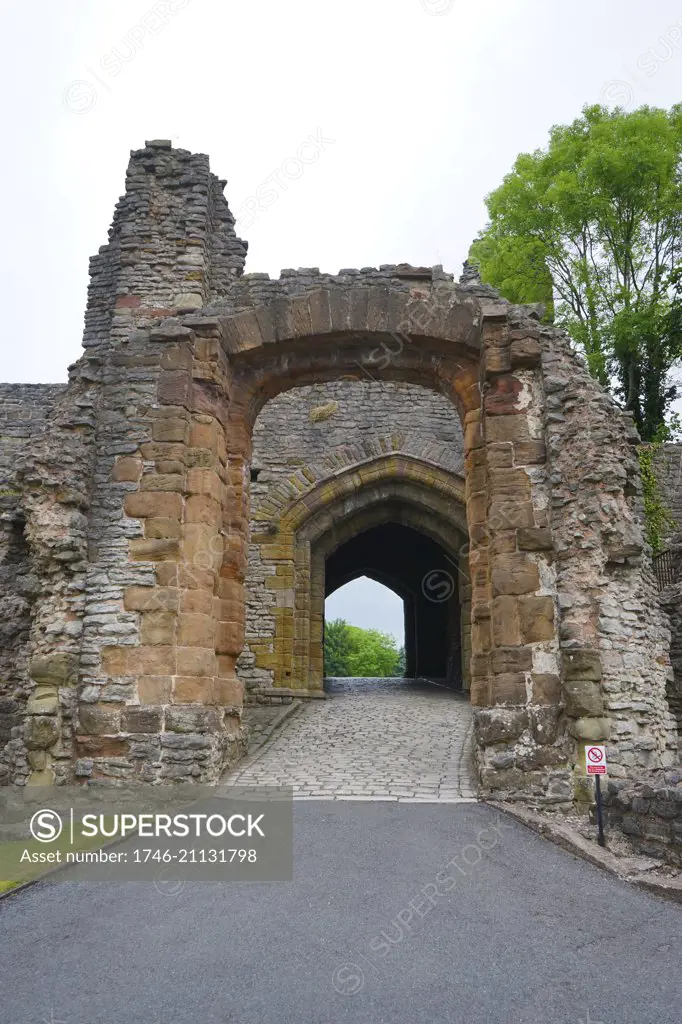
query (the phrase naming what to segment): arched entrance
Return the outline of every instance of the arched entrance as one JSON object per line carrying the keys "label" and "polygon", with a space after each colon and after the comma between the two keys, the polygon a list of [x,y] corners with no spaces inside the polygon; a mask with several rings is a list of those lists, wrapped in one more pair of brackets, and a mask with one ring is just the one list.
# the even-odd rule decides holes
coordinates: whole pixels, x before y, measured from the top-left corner
{"label": "arched entrance", "polygon": [[[323,641],[324,601],[331,588],[360,573],[357,558],[368,559],[367,538],[379,531],[405,530],[422,545],[416,560],[390,544],[384,549],[384,564],[377,563],[378,549],[372,552],[373,569],[390,576],[411,596],[413,668],[417,669],[415,628],[419,628],[424,648],[421,657],[422,668],[434,667],[427,654],[429,639],[438,630],[438,643],[448,650],[440,659],[442,674],[456,683],[469,676],[468,644],[461,642],[462,621],[468,626],[470,604],[463,480],[439,467],[403,454],[390,454],[355,465],[320,483],[312,486],[294,501],[271,510],[269,519],[259,521],[261,532],[250,537],[258,549],[258,566],[274,590],[274,626],[271,639],[266,633],[255,646],[256,667],[272,670],[272,686],[293,688],[298,696],[323,690]],[[260,604],[253,614],[260,616]]]}
{"label": "arched entrance", "polygon": [[458,564],[439,544],[423,533],[399,522],[389,522],[366,529],[339,546],[325,559],[325,599],[351,581],[361,577],[372,579],[388,587],[402,598],[404,606],[405,674],[406,678],[426,678],[461,690],[463,682]]}

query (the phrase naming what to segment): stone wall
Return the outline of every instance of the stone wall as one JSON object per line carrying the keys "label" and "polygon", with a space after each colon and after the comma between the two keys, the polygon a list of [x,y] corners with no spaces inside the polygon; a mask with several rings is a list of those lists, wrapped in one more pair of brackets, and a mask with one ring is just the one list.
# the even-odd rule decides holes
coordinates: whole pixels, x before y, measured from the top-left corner
{"label": "stone wall", "polygon": [[1,392],[0,501],[2,528],[0,575],[2,582],[3,630],[0,705],[4,709],[0,759],[0,773],[9,781],[25,782],[31,775],[36,782],[60,778],[71,763],[78,645],[82,627],[83,606],[82,597],[87,548],[86,515],[89,504],[90,450],[96,403],[86,372],[74,372],[71,385],[4,385]]}
{"label": "stone wall", "polygon": [[26,529],[26,515],[22,499],[22,490],[17,478],[18,467],[39,437],[45,433],[54,404],[66,388],[62,385],[0,385],[0,783],[8,778],[25,779],[29,773],[27,753],[23,740],[24,723],[27,702],[32,688],[28,675],[29,646],[34,604],[41,588],[41,582],[34,569]]}
{"label": "stone wall", "polygon": [[[277,396],[264,406],[254,425],[251,470],[251,536],[262,534],[265,528],[278,529],[278,511],[313,486],[322,487],[339,472],[391,453],[403,453],[457,475],[463,475],[463,436],[459,418],[451,402],[442,395],[412,384],[374,381],[366,374],[364,379],[351,379],[297,388]],[[276,591],[267,585],[276,574],[276,565],[263,554],[263,544],[250,543],[246,585],[246,644],[238,662],[238,674],[250,690],[272,687],[276,669],[263,666],[274,656],[277,617]],[[303,680],[289,685],[305,688]]]}
{"label": "stone wall", "polygon": [[682,867],[682,771],[671,770],[657,777],[644,781],[609,780],[604,788],[604,802],[608,827],[620,829],[627,836],[637,851],[646,855],[661,858],[667,863],[678,868]]}

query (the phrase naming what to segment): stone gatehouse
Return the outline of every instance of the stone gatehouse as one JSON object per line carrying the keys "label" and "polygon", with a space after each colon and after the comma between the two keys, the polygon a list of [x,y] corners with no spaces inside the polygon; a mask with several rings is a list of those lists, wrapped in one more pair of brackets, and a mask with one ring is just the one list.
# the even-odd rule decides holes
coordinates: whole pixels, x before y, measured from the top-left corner
{"label": "stone gatehouse", "polygon": [[82,357],[69,370],[69,384],[2,387],[1,512],[0,782],[47,784],[77,777],[212,781],[244,752],[242,713],[245,685],[257,700],[284,694],[322,695],[324,595],[364,570],[405,596],[409,669],[467,689],[476,712],[477,760],[483,792],[556,803],[572,799],[584,742],[606,740],[613,776],[643,775],[670,766],[677,758],[677,729],[666,698],[670,637],[642,530],[639,472],[632,421],[590,376],[567,335],[543,323],[537,308],[512,306],[468,272],[458,284],[439,267],[387,266],[325,274],[315,269],[283,271],[279,279],[243,272],[247,252],[208,159],[156,140],[133,154],[107,243],[92,260]]}

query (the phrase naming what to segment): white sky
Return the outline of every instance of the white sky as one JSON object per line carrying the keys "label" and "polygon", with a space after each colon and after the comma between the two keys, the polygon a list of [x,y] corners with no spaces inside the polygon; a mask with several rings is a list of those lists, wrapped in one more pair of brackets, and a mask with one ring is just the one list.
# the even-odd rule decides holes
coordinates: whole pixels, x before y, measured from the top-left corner
{"label": "white sky", "polygon": [[394,636],[399,647],[404,644],[404,605],[402,599],[386,587],[379,583],[366,577],[361,577],[336,590],[325,602],[325,620],[345,619],[349,624],[369,629],[376,629]]}
{"label": "white sky", "polygon": [[326,271],[404,261],[428,265],[439,263],[458,274],[472,239],[485,222],[484,195],[499,184],[518,153],[545,145],[549,126],[575,119],[585,101],[668,107],[682,98],[682,0],[571,0],[358,0],[34,0],[1,0],[4,51],[0,69],[4,157],[0,171],[4,200],[1,264],[5,301],[0,359],[0,378],[9,381],[64,381],[68,364],[79,357],[89,258],[104,243],[116,200],[122,192],[129,150],[141,147],[146,139],[171,138],[175,146],[210,154],[213,172],[229,179],[226,193],[234,212],[312,133],[333,140],[297,180],[286,180],[278,200],[243,232],[251,244],[247,269],[277,275],[283,267],[317,266]]}

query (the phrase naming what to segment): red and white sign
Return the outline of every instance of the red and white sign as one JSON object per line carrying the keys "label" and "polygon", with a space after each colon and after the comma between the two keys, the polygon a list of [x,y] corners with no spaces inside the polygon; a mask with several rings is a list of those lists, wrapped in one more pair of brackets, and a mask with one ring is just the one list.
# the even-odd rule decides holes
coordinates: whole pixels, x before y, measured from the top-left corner
{"label": "red and white sign", "polygon": [[606,747],[603,745],[586,745],[586,767],[587,775],[607,775]]}

